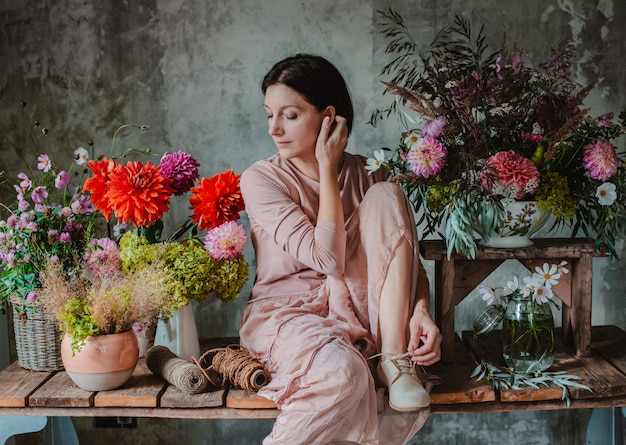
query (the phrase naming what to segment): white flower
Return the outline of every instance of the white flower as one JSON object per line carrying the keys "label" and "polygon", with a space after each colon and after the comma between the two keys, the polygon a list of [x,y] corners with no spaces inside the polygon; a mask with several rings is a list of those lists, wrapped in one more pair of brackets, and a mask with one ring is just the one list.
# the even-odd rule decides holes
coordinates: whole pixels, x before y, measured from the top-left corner
{"label": "white flower", "polygon": [[564,267],[568,264],[567,261],[562,260],[557,266],[556,266],[560,274],[566,274],[570,271]]}
{"label": "white flower", "polygon": [[538,286],[534,291],[534,298],[536,302],[541,304],[546,303],[553,297],[553,293],[551,289],[545,286]]}
{"label": "white flower", "polygon": [[616,188],[615,184],[610,182],[606,182],[601,185],[598,188],[595,195],[598,199],[599,204],[605,206],[609,206],[613,204],[617,197]]}
{"label": "white flower", "polygon": [[511,293],[519,290],[520,288],[519,282],[517,278],[518,277],[513,277],[512,281],[507,281],[505,290],[507,293]]}
{"label": "white flower", "polygon": [[367,164],[365,167],[368,171],[368,175],[378,170],[382,165],[385,159],[385,155],[383,150],[374,150],[374,158],[367,158]]}
{"label": "white flower", "polygon": [[495,292],[494,289],[488,286],[484,285],[480,285],[478,288],[479,293],[482,295],[482,299],[488,303],[486,304],[492,304],[494,300],[495,296]]}
{"label": "white flower", "polygon": [[533,296],[535,292],[536,289],[541,285],[534,276],[527,276],[523,278],[524,285],[521,289],[522,294],[527,297],[529,296]]}
{"label": "white flower", "polygon": [[414,132],[410,132],[404,139],[404,144],[410,149],[412,149],[417,147],[421,145],[422,138],[417,134]]}
{"label": "white flower", "polygon": [[537,282],[549,288],[558,283],[560,276],[559,270],[556,265],[548,265],[548,263],[544,263],[543,268],[541,268],[538,266],[536,267],[534,276]]}
{"label": "white flower", "polygon": [[78,147],[74,152],[74,156],[75,160],[78,165],[84,165],[89,159],[88,151],[84,148],[82,147]]}

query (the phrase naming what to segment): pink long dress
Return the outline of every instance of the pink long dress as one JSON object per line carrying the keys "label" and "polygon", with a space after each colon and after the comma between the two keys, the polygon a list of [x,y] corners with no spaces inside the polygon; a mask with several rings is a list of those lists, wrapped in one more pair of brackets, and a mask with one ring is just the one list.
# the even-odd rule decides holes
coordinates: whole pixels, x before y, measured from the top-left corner
{"label": "pink long dress", "polygon": [[[277,155],[256,163],[244,172],[241,178],[241,188],[246,205],[257,262],[256,278],[250,299],[243,312],[240,333],[242,345],[263,362],[271,374],[271,381],[258,393],[276,402],[281,410],[272,431],[262,444],[308,445],[347,442],[365,445],[404,444],[422,427],[429,412],[402,413],[391,410],[385,400],[383,389],[376,387],[373,371],[377,360],[369,358],[378,352],[378,305],[382,284],[395,248],[404,236],[411,242],[418,259],[417,236],[412,212],[405,194],[397,184],[383,181],[379,173],[368,175],[363,157],[346,153],[339,177],[340,188],[346,223],[344,228],[327,221],[316,221],[319,202],[319,183],[303,175],[289,162]],[[426,279],[419,261],[415,261],[413,296],[417,279]]]}

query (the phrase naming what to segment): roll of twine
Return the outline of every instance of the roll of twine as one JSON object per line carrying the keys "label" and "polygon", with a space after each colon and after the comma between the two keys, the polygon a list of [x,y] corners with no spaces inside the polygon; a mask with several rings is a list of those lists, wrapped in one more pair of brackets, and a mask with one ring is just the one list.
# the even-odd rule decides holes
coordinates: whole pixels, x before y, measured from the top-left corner
{"label": "roll of twine", "polygon": [[221,378],[217,385],[213,382],[210,382],[208,377],[194,364],[177,356],[167,347],[160,345],[154,345],[146,353],[146,363],[151,372],[163,378],[169,383],[184,392],[190,394],[195,394],[204,391],[209,383],[220,386],[222,385]]}
{"label": "roll of twine", "polygon": [[247,350],[237,345],[231,345],[227,347],[211,349],[204,353],[197,364],[205,371],[213,370],[223,376],[224,380],[236,388],[252,391],[256,391],[269,382],[269,374],[262,363],[251,356]]}

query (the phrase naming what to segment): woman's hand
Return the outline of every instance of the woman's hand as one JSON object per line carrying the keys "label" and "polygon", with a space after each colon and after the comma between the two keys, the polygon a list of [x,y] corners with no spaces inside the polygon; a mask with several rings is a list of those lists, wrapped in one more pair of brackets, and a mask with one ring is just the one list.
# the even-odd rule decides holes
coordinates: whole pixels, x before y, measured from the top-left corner
{"label": "woman's hand", "polygon": [[315,155],[318,161],[321,173],[322,170],[338,173],[338,168],[348,142],[348,136],[347,121],[344,117],[334,114],[334,111],[329,110],[323,119],[316,145],[315,151]]}
{"label": "woman's hand", "polygon": [[442,337],[438,328],[428,312],[422,309],[416,308],[413,315],[410,320],[410,326],[409,324],[410,334],[408,348],[411,358],[416,364],[424,366],[432,365],[441,359],[441,347]]}

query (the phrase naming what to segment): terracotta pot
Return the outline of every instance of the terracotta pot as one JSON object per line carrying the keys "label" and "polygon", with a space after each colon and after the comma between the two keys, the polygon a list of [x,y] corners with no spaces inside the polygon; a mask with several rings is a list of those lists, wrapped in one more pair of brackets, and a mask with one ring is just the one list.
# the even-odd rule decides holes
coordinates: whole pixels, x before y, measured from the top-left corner
{"label": "terracotta pot", "polygon": [[132,375],[138,360],[138,342],[134,332],[130,330],[122,333],[88,337],[83,348],[73,354],[71,348],[71,339],[70,335],[64,335],[61,344],[61,355],[64,367],[67,373],[77,386],[88,391],[100,391],[114,389],[123,385]]}

